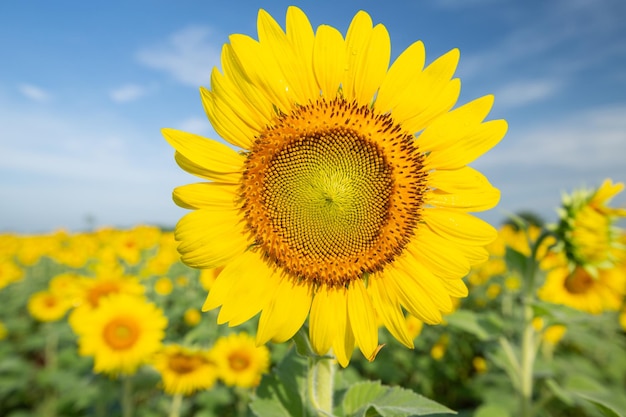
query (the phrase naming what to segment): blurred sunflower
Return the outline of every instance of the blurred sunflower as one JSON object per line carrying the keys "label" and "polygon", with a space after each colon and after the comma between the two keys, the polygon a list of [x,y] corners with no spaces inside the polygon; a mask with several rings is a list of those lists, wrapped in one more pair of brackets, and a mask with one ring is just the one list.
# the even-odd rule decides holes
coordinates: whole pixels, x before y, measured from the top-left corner
{"label": "blurred sunflower", "polygon": [[77,306],[70,315],[69,322],[75,331],[79,331],[78,326],[85,321],[80,320],[80,317],[98,307],[102,299],[115,294],[129,294],[135,296],[140,296],[144,294],[145,288],[136,277],[123,275],[122,271],[112,270],[106,268],[101,270],[95,278],[89,277],[83,277],[79,285],[80,289],[77,301]]}
{"label": "blurred sunflower", "polygon": [[233,334],[219,338],[211,350],[211,357],[216,365],[219,378],[227,385],[248,388],[256,386],[260,383],[261,376],[268,371],[270,362],[269,351],[265,346],[257,346],[253,337],[245,333]]}
{"label": "blurred sunflower", "polygon": [[27,308],[31,316],[37,320],[44,322],[48,322],[60,320],[66,313],[70,309],[72,300],[50,291],[40,291],[31,295],[27,304]]}
{"label": "blurred sunflower", "polygon": [[190,395],[199,390],[208,389],[213,386],[217,378],[217,374],[215,365],[210,358],[208,350],[196,349],[186,347],[176,344],[166,346],[160,351],[155,356],[151,363],[161,375],[163,383],[163,388],[166,393],[173,395],[179,394]]}
{"label": "blurred sunflower", "polygon": [[626,290],[626,275],[622,268],[617,267],[606,269],[595,269],[595,276],[582,266],[572,266],[563,260],[562,266],[551,269],[547,274],[545,282],[538,292],[538,298],[552,303],[566,305],[573,308],[593,314],[599,314],[605,311],[617,311],[622,304]]}
{"label": "blurred sunflower", "polygon": [[611,179],[606,179],[599,188],[592,190],[579,190],[569,195],[564,196],[562,206],[559,211],[560,219],[556,232],[562,240],[565,253],[571,263],[585,268],[594,276],[597,268],[611,269],[621,260],[626,252],[626,245],[621,241],[622,230],[615,225],[619,219],[626,217],[626,208],[612,208],[607,205],[613,197],[624,189],[624,183],[613,183]]}
{"label": "blurred sunflower", "polygon": [[164,336],[167,320],[162,311],[153,304],[148,302],[143,298],[125,294],[117,294],[101,299],[98,307],[78,317],[79,354],[83,356],[94,356],[94,371],[115,375],[122,374],[133,374],[139,366],[149,360],[151,356],[161,348],[161,342]]}
{"label": "blurred sunflower", "polygon": [[331,349],[345,367],[356,344],[369,360],[378,350],[377,315],[393,335],[409,348],[414,342],[406,327],[403,310],[432,325],[453,308],[450,296],[464,297],[468,291],[462,280],[472,265],[488,259],[483,246],[497,237],[494,228],[467,213],[495,207],[500,192],[468,164],[495,145],[508,130],[505,120],[484,121],[492,106],[493,96],[485,96],[453,110],[460,91],[460,80],[452,78],[460,55],[455,48],[425,67],[424,44],[415,41],[389,68],[391,43],[385,26],[372,24],[371,16],[360,10],[352,20],[345,39],[337,29],[322,24],[315,33],[305,14],[295,6],[288,9],[285,32],[265,10],[258,11],[258,41],[241,34],[232,35],[222,49],[222,73],[213,69],[210,90],[201,88],[203,106],[216,132],[241,152],[216,141],[173,129],[163,129],[164,136],[176,151],[175,159],[182,169],[209,181],[175,188],[173,198],[179,206],[195,210],[179,220],[175,234],[183,261],[193,267],[210,269],[225,266],[208,294],[204,310],[221,307],[217,321],[234,327],[261,313],[256,342],[289,340],[309,316],[309,333],[314,351],[323,355]]}

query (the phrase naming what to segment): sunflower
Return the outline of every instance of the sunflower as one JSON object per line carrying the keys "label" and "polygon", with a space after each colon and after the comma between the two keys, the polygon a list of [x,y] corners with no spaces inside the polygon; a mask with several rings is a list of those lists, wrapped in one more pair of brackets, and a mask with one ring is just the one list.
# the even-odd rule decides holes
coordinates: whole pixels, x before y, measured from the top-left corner
{"label": "sunflower", "polygon": [[117,294],[101,299],[97,308],[85,313],[79,317],[78,335],[79,350],[80,356],[94,356],[94,371],[115,375],[120,374],[133,374],[139,366],[149,360],[151,356],[161,348],[161,342],[164,336],[167,320],[162,311],[153,304],[148,302],[143,298],[125,294]]}
{"label": "sunflower", "polygon": [[608,204],[612,198],[624,189],[624,183],[613,183],[611,179],[606,179],[601,186],[594,190],[579,190],[569,195],[564,196],[562,206],[559,211],[560,219],[556,231],[563,243],[565,253],[569,260],[574,264],[582,266],[594,275],[597,268],[611,268],[620,262],[626,252],[626,246],[621,240],[621,229],[616,226],[616,222],[621,218],[626,217],[626,209],[609,207]]}
{"label": "sunflower", "polygon": [[621,267],[616,267],[605,269],[597,269],[593,276],[588,269],[578,265],[573,266],[563,259],[561,266],[554,268],[547,273],[545,282],[538,292],[538,298],[552,303],[564,305],[593,314],[599,314],[605,311],[617,311],[622,304],[626,290],[626,275]]}
{"label": "sunflower", "polygon": [[31,295],[27,304],[27,308],[31,316],[40,321],[45,322],[57,321],[64,317],[71,306],[71,300],[53,292],[49,291],[40,291]]}
{"label": "sunflower", "polygon": [[237,334],[232,334],[219,338],[211,350],[211,357],[216,365],[219,378],[228,386],[236,386],[246,388],[250,388],[256,386],[260,383],[261,376],[268,371],[270,361],[269,354],[269,350],[264,346],[257,346],[254,338],[246,333],[241,333]]}
{"label": "sunflower", "polygon": [[189,395],[199,390],[208,389],[213,386],[217,378],[216,367],[210,358],[208,350],[197,349],[185,347],[177,344],[173,344],[165,347],[155,355],[152,364],[162,377],[164,391],[169,394],[174,395],[178,394]]}
{"label": "sunflower", "polygon": [[179,221],[175,233],[182,260],[190,266],[205,269],[224,267],[210,291],[203,310],[221,307],[217,322],[236,326],[260,313],[257,343],[289,340],[309,316],[309,335],[315,352],[325,354],[332,348],[339,362],[345,367],[356,344],[369,360],[378,350],[377,315],[396,338],[410,348],[414,343],[405,323],[403,308],[428,325],[441,322],[441,313],[453,310],[450,296],[464,297],[468,291],[461,279],[473,265],[488,258],[483,246],[497,237],[493,227],[467,213],[495,207],[500,195],[484,176],[467,165],[502,139],[508,126],[504,120],[484,121],[493,104],[493,96],[483,97],[452,110],[460,92],[460,80],[452,78],[460,55],[455,48],[425,67],[424,45],[416,41],[390,65],[390,40],[384,25],[373,26],[370,16],[361,10],[354,16],[345,38],[334,28],[323,24],[314,32],[305,14],[296,7],[288,8],[285,32],[265,10],[258,11],[258,41],[241,34],[232,35],[221,51],[222,72],[213,69],[210,89],[201,88],[202,104],[216,132],[238,151],[217,141],[173,129],[163,129],[164,137],[176,149],[175,160],[184,170],[208,181],[175,188],[173,198],[179,206],[194,210]]}
{"label": "sunflower", "polygon": [[135,296],[141,296],[145,293],[145,288],[136,277],[123,275],[124,274],[120,271],[103,268],[95,278],[89,277],[82,277],[79,293],[77,300],[78,306],[73,310],[69,317],[69,322],[75,331],[79,331],[78,326],[86,321],[79,319],[84,315],[97,308],[102,300],[110,295],[123,293]]}

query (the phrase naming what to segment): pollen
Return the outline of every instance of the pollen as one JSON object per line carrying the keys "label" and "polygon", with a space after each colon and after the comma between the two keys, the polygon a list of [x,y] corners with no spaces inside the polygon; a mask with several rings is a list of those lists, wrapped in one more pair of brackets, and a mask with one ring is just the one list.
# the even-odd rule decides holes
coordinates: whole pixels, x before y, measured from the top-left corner
{"label": "pollen", "polygon": [[331,101],[320,99],[307,105],[297,107],[289,114],[282,114],[257,137],[247,157],[241,186],[242,210],[255,247],[269,263],[282,268],[298,280],[304,280],[314,285],[344,286],[366,274],[381,270],[401,253],[419,224],[427,178],[423,153],[418,149],[413,135],[404,131],[389,115],[377,113],[366,106],[338,98]]}

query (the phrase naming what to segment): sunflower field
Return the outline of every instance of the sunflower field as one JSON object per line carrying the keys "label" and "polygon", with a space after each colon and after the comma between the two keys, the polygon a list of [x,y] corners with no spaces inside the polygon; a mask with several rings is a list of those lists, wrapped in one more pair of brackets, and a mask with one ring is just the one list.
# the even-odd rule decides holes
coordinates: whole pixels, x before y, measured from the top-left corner
{"label": "sunflower field", "polygon": [[416,40],[392,61],[389,31],[363,11],[356,12],[345,35],[327,24],[314,29],[303,11],[292,5],[287,9],[284,30],[265,9],[258,12],[258,39],[233,33],[221,51],[221,69],[212,69],[209,88],[200,87],[202,105],[218,139],[170,128],[161,129],[181,169],[202,180],[175,187],[173,202],[188,211],[171,230],[148,225],[35,235],[0,234],[0,416],[5,417],[141,416],[249,417],[400,417],[453,414],[470,417],[626,416],[626,234],[620,227],[626,212],[610,202],[625,186],[609,178],[594,188],[576,190],[564,197],[555,222],[547,223],[531,212],[512,215],[496,228],[473,214],[496,207],[501,192],[470,164],[501,141],[509,128],[505,119],[487,120],[495,99],[489,94],[459,105],[461,82],[454,76],[461,52],[451,49],[427,65],[425,44]]}
{"label": "sunflower field", "polygon": [[[489,259],[471,270],[464,280],[469,288],[469,297],[454,299],[454,311],[444,316],[443,325],[431,326],[407,314],[405,326],[416,347],[408,350],[381,328],[379,350],[373,361],[354,354],[348,367],[326,366],[324,359],[311,353],[305,332],[299,331],[291,342],[256,345],[254,338],[258,317],[234,328],[217,324],[218,310],[201,311],[207,295],[221,270],[192,270],[180,261],[173,232],[144,224],[128,230],[105,228],[90,232],[31,235],[1,234],[0,240],[0,409],[5,417],[50,416],[252,416],[327,415],[316,412],[316,403],[330,400],[334,416],[384,416],[443,415],[455,411],[464,417],[517,416],[528,406],[532,416],[623,416],[626,409],[626,308],[623,301],[626,288],[626,235],[612,223],[626,212],[606,206],[607,199],[623,187],[608,181],[596,190],[572,194],[563,204],[560,223],[546,226],[527,213],[511,219],[499,228],[497,240],[489,245]],[[328,398],[315,387],[315,376],[326,372],[332,377],[332,396]],[[604,225],[606,235],[587,233]]]}

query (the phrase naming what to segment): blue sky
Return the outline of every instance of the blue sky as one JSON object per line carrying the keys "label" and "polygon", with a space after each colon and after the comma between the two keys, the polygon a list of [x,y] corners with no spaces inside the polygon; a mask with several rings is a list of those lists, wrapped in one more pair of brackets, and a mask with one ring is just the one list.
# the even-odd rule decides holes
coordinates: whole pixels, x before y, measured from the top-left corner
{"label": "blue sky", "polygon": [[[314,27],[327,23],[345,32],[356,10],[366,10],[375,22],[384,24],[390,33],[393,58],[418,38],[425,42],[428,63],[455,46],[461,49],[461,60],[456,75],[462,79],[461,104],[491,92],[497,97],[490,117],[509,120],[509,133],[498,146],[474,163],[503,192],[500,206],[481,216],[497,224],[511,211],[532,210],[553,221],[561,193],[582,186],[598,186],[605,177],[626,181],[626,2],[622,0],[515,0],[312,1],[272,2],[193,0],[170,1],[152,0],[89,2],[56,0],[44,1],[1,2],[0,8],[0,231],[31,233],[60,229],[79,230],[91,225],[129,227],[143,222],[171,226],[186,212],[170,201],[173,187],[196,180],[175,166],[173,152],[159,133],[162,127],[177,128],[217,138],[203,112],[197,87],[208,86],[211,68],[218,65],[221,46],[232,32],[256,36],[257,9],[264,8],[283,26],[287,5],[296,4],[306,12]],[[620,194],[614,203],[626,205],[626,198]]]}

